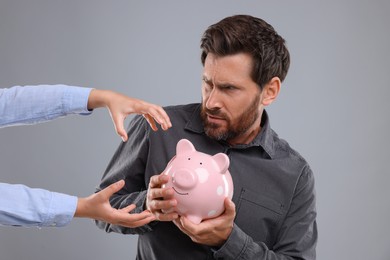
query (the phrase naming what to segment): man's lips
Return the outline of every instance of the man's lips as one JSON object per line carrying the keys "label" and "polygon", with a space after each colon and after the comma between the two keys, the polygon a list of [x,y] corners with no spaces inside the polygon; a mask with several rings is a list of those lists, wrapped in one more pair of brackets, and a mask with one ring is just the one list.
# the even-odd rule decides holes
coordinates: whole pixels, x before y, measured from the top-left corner
{"label": "man's lips", "polygon": [[207,113],[208,119],[212,121],[217,121],[226,120],[222,117],[221,117],[209,114],[210,113]]}

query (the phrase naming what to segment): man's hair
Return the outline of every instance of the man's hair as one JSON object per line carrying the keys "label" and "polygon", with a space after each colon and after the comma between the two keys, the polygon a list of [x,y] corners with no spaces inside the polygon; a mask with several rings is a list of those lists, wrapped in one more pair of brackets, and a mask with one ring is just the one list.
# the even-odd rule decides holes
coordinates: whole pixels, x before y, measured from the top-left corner
{"label": "man's hair", "polygon": [[203,66],[208,53],[221,57],[241,53],[248,53],[253,59],[253,69],[251,75],[253,81],[257,83],[261,90],[274,76],[279,77],[282,82],[285,78],[289,68],[290,60],[290,56],[284,40],[274,29],[271,25],[261,19],[247,15],[234,15],[226,18],[211,26],[205,31],[201,40],[201,59]]}

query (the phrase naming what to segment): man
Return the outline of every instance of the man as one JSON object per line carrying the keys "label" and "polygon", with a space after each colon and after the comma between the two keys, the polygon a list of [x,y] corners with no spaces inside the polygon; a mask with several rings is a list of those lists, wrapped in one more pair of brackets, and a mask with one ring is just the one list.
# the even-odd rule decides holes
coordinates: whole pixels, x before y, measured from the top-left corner
{"label": "man", "polygon": [[[60,85],[51,86],[45,85],[38,86],[17,86],[7,89],[0,89],[0,127],[25,124],[29,124],[47,121],[70,114],[91,114],[93,109],[101,107],[107,107],[114,123],[117,132],[126,142],[127,136],[122,123],[128,114],[139,113],[144,115],[154,131],[158,129],[154,120],[161,124],[162,128],[166,130],[171,126],[170,119],[161,107],[111,91]],[[108,199],[115,192],[119,191],[124,185],[124,181],[122,180],[111,185],[102,191],[86,198],[82,198],[40,189],[32,189],[23,185],[16,185],[4,183],[0,183],[0,225],[32,227],[55,226],[59,227],[67,225],[74,217],[85,217],[104,221],[129,227],[134,227],[148,223],[155,218],[147,211],[137,214],[128,214],[134,209],[135,205],[130,205],[124,209],[118,210],[111,207]]]}
{"label": "man", "polygon": [[[272,26],[261,19],[245,15],[239,15],[226,18],[208,28],[204,34],[201,42],[203,70],[202,103],[168,107],[166,111],[175,127],[166,132],[151,132],[137,117],[128,127],[129,141],[120,145],[103,176],[101,189],[125,176],[126,186],[111,197],[112,207],[121,208],[135,202],[137,213],[148,208],[158,220],[134,229],[98,222],[98,226],[108,232],[112,231],[127,234],[139,234],[137,259],[315,259],[315,249],[317,237],[314,180],[313,174],[307,162],[271,129],[269,118],[265,110],[277,97],[289,67],[290,57],[283,38],[276,33]],[[189,139],[198,151],[210,154],[223,152],[230,157],[230,171],[234,185],[233,200],[225,199],[225,212],[217,218],[206,220],[197,225],[171,211],[178,203],[173,198],[173,190],[161,187],[168,181],[168,176],[159,175],[174,155],[176,143],[183,138]]]}

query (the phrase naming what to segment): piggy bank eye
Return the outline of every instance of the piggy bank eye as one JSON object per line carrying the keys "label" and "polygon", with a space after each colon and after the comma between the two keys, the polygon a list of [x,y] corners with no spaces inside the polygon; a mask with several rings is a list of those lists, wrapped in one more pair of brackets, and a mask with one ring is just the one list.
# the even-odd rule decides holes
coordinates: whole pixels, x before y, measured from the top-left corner
{"label": "piggy bank eye", "polygon": [[191,158],[188,158],[188,160],[191,160]]}
{"label": "piggy bank eye", "polygon": [[202,165],[202,162],[200,162],[200,165]]}

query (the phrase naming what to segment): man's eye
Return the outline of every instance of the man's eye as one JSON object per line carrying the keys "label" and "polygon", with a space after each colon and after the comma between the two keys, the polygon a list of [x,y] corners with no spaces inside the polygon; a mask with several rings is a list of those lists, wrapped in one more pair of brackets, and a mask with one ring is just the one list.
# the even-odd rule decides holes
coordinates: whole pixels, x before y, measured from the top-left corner
{"label": "man's eye", "polygon": [[206,79],[202,79],[202,80],[204,84],[203,85],[207,88],[212,88],[212,84],[208,81]]}
{"label": "man's eye", "polygon": [[236,88],[236,87],[228,85],[226,86],[224,86],[223,89],[227,91],[235,90]]}

